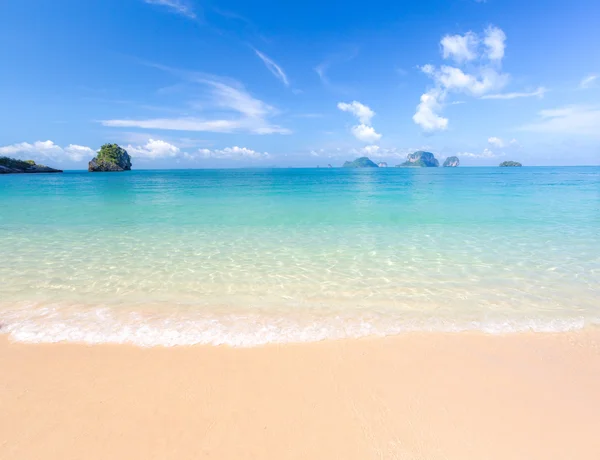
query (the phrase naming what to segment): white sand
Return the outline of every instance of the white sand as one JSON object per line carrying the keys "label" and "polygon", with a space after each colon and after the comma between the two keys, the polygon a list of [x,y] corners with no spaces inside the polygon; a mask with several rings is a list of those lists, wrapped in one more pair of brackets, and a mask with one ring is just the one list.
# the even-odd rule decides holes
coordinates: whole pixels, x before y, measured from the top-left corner
{"label": "white sand", "polygon": [[503,460],[600,459],[600,333],[590,331],[572,334],[522,334],[499,337],[479,334],[409,334],[394,338],[351,340],[245,349],[200,346],[194,347],[141,349],[128,346],[32,345],[11,343],[0,335],[0,459],[251,459],[392,459]]}

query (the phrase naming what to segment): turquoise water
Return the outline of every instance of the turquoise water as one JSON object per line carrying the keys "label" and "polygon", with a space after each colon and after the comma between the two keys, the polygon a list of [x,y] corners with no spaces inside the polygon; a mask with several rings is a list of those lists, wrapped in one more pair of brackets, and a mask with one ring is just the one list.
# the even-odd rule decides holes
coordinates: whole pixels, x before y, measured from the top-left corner
{"label": "turquoise water", "polygon": [[462,168],[357,170],[315,169],[140,171],[112,174],[74,172],[52,175],[13,175],[0,177],[0,330],[21,341],[129,342],[141,345],[168,345],[202,343],[250,346],[273,342],[311,341],[332,338],[395,334],[415,330],[510,332],[570,330],[600,323],[600,167],[525,168]]}

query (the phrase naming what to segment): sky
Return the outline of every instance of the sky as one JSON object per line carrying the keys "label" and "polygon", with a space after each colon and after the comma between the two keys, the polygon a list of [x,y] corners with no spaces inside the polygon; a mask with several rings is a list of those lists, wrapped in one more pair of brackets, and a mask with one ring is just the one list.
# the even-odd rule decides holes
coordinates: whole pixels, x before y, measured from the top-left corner
{"label": "sky", "polygon": [[135,168],[306,167],[334,165],[362,156],[394,166],[415,150],[432,151],[439,160],[456,154],[464,166],[488,166],[512,159],[527,165],[600,165],[600,3],[596,0],[445,0],[396,1],[256,0],[1,0],[0,5],[0,155],[28,159],[64,169],[83,169],[103,143],[118,143],[130,153]]}

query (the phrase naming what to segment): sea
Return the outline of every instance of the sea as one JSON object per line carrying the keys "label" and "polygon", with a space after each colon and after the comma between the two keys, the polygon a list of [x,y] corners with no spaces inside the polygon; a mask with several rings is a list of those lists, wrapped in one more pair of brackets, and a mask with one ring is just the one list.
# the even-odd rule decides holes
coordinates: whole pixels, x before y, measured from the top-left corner
{"label": "sea", "polygon": [[41,342],[126,343],[142,346],[166,346],[204,344],[249,347],[274,343],[307,342],[341,338],[394,335],[414,331],[479,331],[491,334],[568,331],[600,326],[600,167],[446,168],[154,170],[115,173],[66,172],[62,174],[0,175],[0,331],[16,341]]}

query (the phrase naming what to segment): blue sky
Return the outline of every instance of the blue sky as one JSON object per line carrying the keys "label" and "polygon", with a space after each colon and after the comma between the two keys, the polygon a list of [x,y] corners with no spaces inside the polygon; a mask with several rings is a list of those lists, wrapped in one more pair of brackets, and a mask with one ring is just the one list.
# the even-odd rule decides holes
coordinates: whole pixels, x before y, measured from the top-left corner
{"label": "blue sky", "polygon": [[463,165],[494,165],[511,158],[529,165],[600,164],[600,3],[595,0],[447,0],[347,2],[306,0],[301,2],[266,1],[142,0],[5,0],[0,3],[0,107],[0,154],[35,160],[67,169],[83,169],[101,144],[115,141],[129,150],[136,168],[336,165],[363,154],[394,166],[416,149],[430,149],[439,159],[458,154]]}

